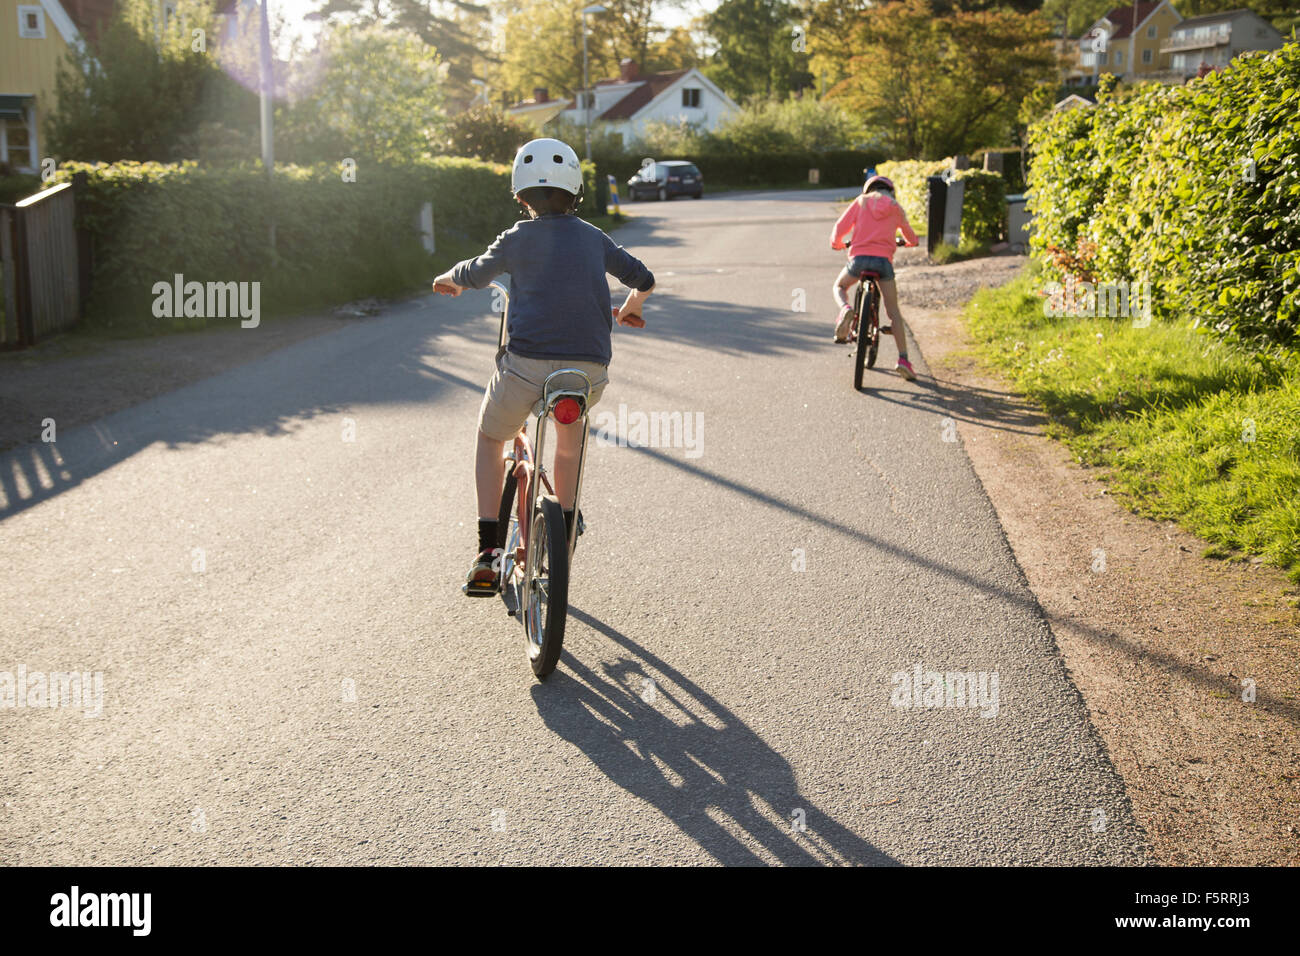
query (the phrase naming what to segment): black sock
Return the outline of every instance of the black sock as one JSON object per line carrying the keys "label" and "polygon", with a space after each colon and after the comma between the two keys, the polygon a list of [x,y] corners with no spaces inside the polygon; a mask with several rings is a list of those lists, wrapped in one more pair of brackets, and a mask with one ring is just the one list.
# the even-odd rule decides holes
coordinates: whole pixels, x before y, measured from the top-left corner
{"label": "black sock", "polygon": [[563,512],[565,520],[566,530],[566,535],[571,538],[573,533],[574,518],[575,514],[573,510],[564,510]]}
{"label": "black sock", "polygon": [[496,550],[497,546],[499,523],[497,519],[488,519],[478,518],[478,526],[479,546],[480,552]]}

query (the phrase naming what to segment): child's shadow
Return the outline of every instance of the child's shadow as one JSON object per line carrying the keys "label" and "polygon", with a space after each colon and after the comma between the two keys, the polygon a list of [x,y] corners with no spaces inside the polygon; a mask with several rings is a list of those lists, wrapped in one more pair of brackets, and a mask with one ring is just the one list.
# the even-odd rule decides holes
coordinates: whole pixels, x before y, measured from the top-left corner
{"label": "child's shadow", "polygon": [[848,864],[898,865],[896,861],[818,809],[799,793],[790,764],[731,712],[672,667],[624,635],[578,609],[569,608],[570,622],[581,621],[626,651],[614,664],[600,664],[598,673],[569,653],[563,659],[573,674],[558,670],[531,691],[540,715],[549,728],[584,752],[613,782],[654,806],[720,863],[756,865],[777,862],[787,865]]}

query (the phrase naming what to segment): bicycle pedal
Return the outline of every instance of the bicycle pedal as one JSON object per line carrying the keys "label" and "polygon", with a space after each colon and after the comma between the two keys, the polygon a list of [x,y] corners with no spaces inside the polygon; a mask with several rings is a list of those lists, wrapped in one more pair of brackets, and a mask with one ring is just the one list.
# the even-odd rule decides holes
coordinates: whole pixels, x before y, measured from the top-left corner
{"label": "bicycle pedal", "polygon": [[476,598],[489,597],[496,597],[500,590],[498,585],[494,585],[489,588],[483,586],[471,587],[468,583],[462,586],[462,593],[467,596]]}

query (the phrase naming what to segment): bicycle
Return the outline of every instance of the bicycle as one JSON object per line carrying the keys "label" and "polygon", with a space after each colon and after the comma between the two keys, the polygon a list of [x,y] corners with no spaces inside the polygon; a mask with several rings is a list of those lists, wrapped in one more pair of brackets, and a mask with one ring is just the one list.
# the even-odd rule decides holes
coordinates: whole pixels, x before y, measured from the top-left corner
{"label": "bicycle", "polygon": [[[880,277],[877,272],[866,271],[858,278],[852,310],[855,320],[851,328],[851,334],[856,331],[857,343],[854,365],[854,389],[861,391],[865,369],[873,367],[877,358],[880,334],[892,332],[892,325],[880,326],[879,313],[881,294],[877,281]],[[867,304],[867,317],[866,334],[863,334],[862,324],[864,296]],[[895,241],[899,247],[907,245],[902,238],[896,236]]]}
{"label": "bicycle", "polygon": [[[574,367],[553,371],[543,382],[543,395],[533,408],[535,423],[534,439],[530,442],[525,423],[505,455],[507,467],[498,514],[498,539],[493,553],[498,589],[509,615],[522,622],[530,667],[537,678],[544,679],[554,670],[560,658],[567,615],[570,568],[577,537],[586,529],[579,508],[588,437],[586,424],[591,381],[584,372]],[[546,423],[551,420],[563,425],[579,423],[583,435],[575,487],[573,529],[567,528],[563,510],[544,464]],[[505,352],[507,340],[509,293],[503,285],[495,281],[489,284],[503,297],[497,358]],[[573,382],[567,386],[561,383],[566,377]]]}

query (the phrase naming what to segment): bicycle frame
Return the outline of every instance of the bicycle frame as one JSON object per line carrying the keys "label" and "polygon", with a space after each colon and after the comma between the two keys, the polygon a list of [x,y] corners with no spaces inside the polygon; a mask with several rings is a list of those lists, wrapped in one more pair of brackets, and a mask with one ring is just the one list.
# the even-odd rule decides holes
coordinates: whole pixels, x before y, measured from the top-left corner
{"label": "bicycle frame", "polygon": [[[575,484],[573,507],[576,516],[580,501],[588,442],[587,417],[591,385],[588,375],[578,368],[561,368],[549,374],[543,384],[543,396],[534,408],[535,423],[533,440],[529,441],[526,427],[519,432],[506,456],[507,468],[513,469],[519,483],[514,533],[508,535],[499,570],[502,596],[512,614],[534,599],[531,591],[537,569],[538,549],[529,546],[532,521],[537,512],[537,500],[543,485],[552,495],[556,494],[543,463],[546,449],[546,422],[554,417],[555,406],[567,397],[579,403],[580,416],[573,424],[583,429]],[[508,338],[509,291],[495,280],[490,285],[500,293],[504,301],[500,326],[498,355],[505,351]],[[580,522],[576,518],[567,530],[566,551],[572,558]],[[515,583],[515,574],[519,567],[519,548],[523,549],[523,580]],[[576,376],[579,380],[576,386],[566,387],[560,384],[564,376]],[[527,616],[520,613],[521,622],[527,627]]]}

